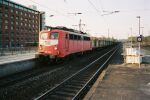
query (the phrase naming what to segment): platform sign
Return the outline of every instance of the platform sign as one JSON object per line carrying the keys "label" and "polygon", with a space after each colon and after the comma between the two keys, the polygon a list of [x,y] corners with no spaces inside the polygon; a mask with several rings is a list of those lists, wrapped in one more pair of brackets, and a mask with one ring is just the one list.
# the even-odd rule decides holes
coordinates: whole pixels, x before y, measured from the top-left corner
{"label": "platform sign", "polygon": [[141,34],[138,38],[137,36],[137,42],[142,42],[142,36]]}

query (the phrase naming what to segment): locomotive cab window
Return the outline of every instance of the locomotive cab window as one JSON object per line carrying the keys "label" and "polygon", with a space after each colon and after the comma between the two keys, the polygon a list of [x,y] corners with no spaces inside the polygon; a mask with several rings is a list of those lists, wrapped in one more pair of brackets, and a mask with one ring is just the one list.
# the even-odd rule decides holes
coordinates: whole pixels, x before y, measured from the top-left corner
{"label": "locomotive cab window", "polygon": [[48,33],[41,33],[40,38],[44,40],[46,40],[48,36]]}
{"label": "locomotive cab window", "polygon": [[58,39],[58,33],[57,32],[54,32],[50,33],[50,39]]}

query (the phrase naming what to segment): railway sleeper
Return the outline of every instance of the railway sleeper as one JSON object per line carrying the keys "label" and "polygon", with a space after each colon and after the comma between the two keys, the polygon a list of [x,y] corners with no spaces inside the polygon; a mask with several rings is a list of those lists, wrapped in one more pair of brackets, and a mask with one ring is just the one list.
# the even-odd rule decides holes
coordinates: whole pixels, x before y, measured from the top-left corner
{"label": "railway sleeper", "polygon": [[75,94],[76,93],[72,93],[64,91],[56,91],[55,93],[58,95],[64,96],[67,97],[65,96],[69,97],[73,97]]}
{"label": "railway sleeper", "polygon": [[59,95],[59,96],[55,94],[53,94],[47,97],[49,98],[45,100],[67,100],[65,99],[71,100],[73,98],[71,97],[67,97],[67,98],[64,96]]}
{"label": "railway sleeper", "polygon": [[73,84],[80,84],[84,85],[85,83],[85,81],[72,81]]}
{"label": "railway sleeper", "polygon": [[83,76],[83,79],[89,79],[91,75],[87,76]]}
{"label": "railway sleeper", "polygon": [[80,77],[72,80],[81,81],[86,81],[90,78],[88,77]]}
{"label": "railway sleeper", "polygon": [[85,81],[83,80],[73,80],[70,82],[74,82],[85,83]]}
{"label": "railway sleeper", "polygon": [[74,85],[78,84],[82,86],[86,83],[84,82],[79,82],[81,81],[77,82],[72,82],[72,84],[76,84]]}
{"label": "railway sleeper", "polygon": [[81,79],[86,82],[87,81],[88,81],[90,77],[82,77]]}
{"label": "railway sleeper", "polygon": [[78,90],[82,88],[81,86],[79,87],[71,85],[69,85],[69,84],[64,87],[74,89]]}
{"label": "railway sleeper", "polygon": [[90,75],[81,75],[75,78],[79,79],[88,78],[89,78]]}
{"label": "railway sleeper", "polygon": [[[84,82],[86,82],[90,79],[88,78],[89,79],[84,80],[86,79],[78,80],[72,80],[71,83],[84,84],[86,83]],[[68,82],[68,84],[69,84],[69,83]]]}
{"label": "railway sleeper", "polygon": [[62,90],[67,92],[71,92],[75,93],[78,92],[76,89],[64,88]]}
{"label": "railway sleeper", "polygon": [[84,84],[72,83],[70,85],[78,87],[81,87],[81,89]]}
{"label": "railway sleeper", "polygon": [[86,70],[88,71],[86,72],[81,76],[84,77],[89,77],[92,73],[93,75],[93,70],[92,69],[88,69],[90,70]]}

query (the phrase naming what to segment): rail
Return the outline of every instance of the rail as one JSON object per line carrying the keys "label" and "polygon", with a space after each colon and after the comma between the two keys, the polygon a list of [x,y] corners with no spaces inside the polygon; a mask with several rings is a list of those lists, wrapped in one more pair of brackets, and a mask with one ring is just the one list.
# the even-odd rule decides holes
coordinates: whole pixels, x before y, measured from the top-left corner
{"label": "rail", "polygon": [[91,83],[93,79],[94,80],[97,76],[98,78],[99,73],[100,75],[100,70],[102,70],[107,62],[108,62],[113,55],[117,50],[117,48],[111,55],[103,64],[97,71],[90,79],[84,86],[81,90],[80,88],[80,91],[76,94],[72,100],[74,100],[78,99],[80,94],[81,94],[81,92],[85,90],[85,87],[86,89],[88,85],[89,87],[90,81]]}

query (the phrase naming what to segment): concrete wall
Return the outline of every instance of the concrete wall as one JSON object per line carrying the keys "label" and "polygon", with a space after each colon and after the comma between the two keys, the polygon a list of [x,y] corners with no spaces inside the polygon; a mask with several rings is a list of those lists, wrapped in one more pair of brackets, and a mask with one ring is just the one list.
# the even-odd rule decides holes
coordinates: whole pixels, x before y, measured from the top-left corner
{"label": "concrete wall", "polygon": [[0,66],[0,77],[2,77],[16,73],[31,69],[35,66],[35,59],[31,59],[29,60],[19,61],[17,62],[9,63],[1,65]]}

